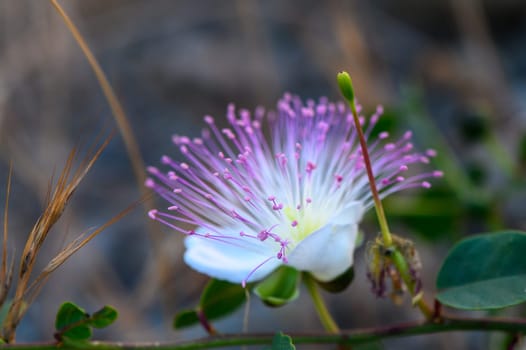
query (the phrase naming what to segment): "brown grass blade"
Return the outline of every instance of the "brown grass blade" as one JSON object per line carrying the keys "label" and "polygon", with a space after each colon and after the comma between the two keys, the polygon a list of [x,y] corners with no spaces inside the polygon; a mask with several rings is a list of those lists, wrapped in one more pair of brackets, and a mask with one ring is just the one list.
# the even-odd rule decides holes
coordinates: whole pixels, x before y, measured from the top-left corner
{"label": "brown grass blade", "polygon": [[51,3],[62,18],[68,28],[85,56],[94,73],[109,104],[119,129],[124,141],[136,176],[140,184],[140,188],[143,188],[143,183],[146,178],[145,167],[140,151],[130,124],[122,106],[119,101],[104,72],[84,39],[77,28],[64,10],[56,0],[50,0]]}
{"label": "brown grass blade", "polygon": [[[34,268],[37,256],[39,251],[52,228],[61,217],[71,197],[84,177],[104,150],[112,138],[113,132],[97,147],[91,147],[75,171],[73,172],[75,160],[78,154],[78,148],[74,148],[70,153],[53,189],[49,191],[45,209],[33,227],[29,234],[22,252],[21,256],[18,279],[13,300],[3,325],[2,326],[2,337],[6,342],[11,343],[14,341],[16,328],[24,315],[30,303],[25,298],[30,285],[31,274]],[[33,293],[31,301],[33,300],[37,293]],[[95,235],[91,235],[87,238],[91,239]],[[100,141],[100,135],[96,140]],[[78,251],[80,247],[74,251]]]}
{"label": "brown grass blade", "polygon": [[[131,162],[141,195],[145,196],[148,192],[143,183],[147,177],[143,160],[132,129],[125,112],[99,63],[83,37],[76,26],[57,0],[49,0],[61,17],[85,56],[97,79],[105,97],[109,104],[126,147]],[[159,234],[158,226],[154,221],[147,220],[147,231],[156,252],[158,268],[162,270],[162,267],[167,265],[167,259],[161,253],[161,238]],[[146,212],[153,207],[150,201],[145,203],[145,210]]]}
{"label": "brown grass blade", "polygon": [[[140,153],[139,148],[125,112],[100,65],[83,37],[71,19],[61,6],[57,0],[49,0],[61,17],[85,56],[94,73],[105,96],[110,106],[120,132],[123,138],[138,184],[142,197],[149,193],[143,184],[147,176],[145,170],[144,162]],[[162,237],[157,223],[147,219],[147,232],[151,240],[156,259],[154,263],[158,272],[162,279],[172,278],[162,272],[169,269],[170,264],[169,259],[163,252],[162,247]],[[153,207],[150,199],[144,206],[146,212]],[[174,296],[170,295],[165,297],[173,300]]]}
{"label": "brown grass blade", "polygon": [[50,275],[73,255],[82,248],[103,231],[120,220],[145,202],[153,194],[149,194],[142,199],[130,205],[107,222],[90,233],[84,233],[72,241],[50,261],[40,274],[26,291],[28,296],[27,299],[30,304],[37,295],[42,286],[44,285]]}
{"label": "brown grass blade", "polygon": [[6,299],[12,282],[13,262],[8,266],[7,262],[8,258],[7,243],[8,245],[8,220],[9,202],[11,186],[12,175],[13,169],[12,162],[10,162],[9,169],[8,178],[6,188],[6,195],[4,211],[4,216],[2,248],[2,258],[0,272],[0,307],[4,304]]}

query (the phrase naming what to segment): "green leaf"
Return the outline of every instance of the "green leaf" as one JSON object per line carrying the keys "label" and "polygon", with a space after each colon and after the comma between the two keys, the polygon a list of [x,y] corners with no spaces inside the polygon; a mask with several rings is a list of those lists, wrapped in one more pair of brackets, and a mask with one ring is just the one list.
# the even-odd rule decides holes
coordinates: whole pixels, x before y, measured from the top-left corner
{"label": "green leaf", "polygon": [[296,349],[293,343],[292,344],[292,339],[290,336],[286,335],[281,332],[277,332],[273,338],[271,350],[294,350]]}
{"label": "green leaf", "polygon": [[115,321],[118,315],[116,310],[109,306],[105,306],[91,316],[83,309],[71,302],[65,302],[60,307],[56,317],[55,326],[57,331],[55,336],[63,342],[75,347],[85,347],[92,334],[92,327],[101,328],[108,326]]}
{"label": "green leaf", "polygon": [[212,320],[220,318],[233,312],[242,305],[246,298],[245,289],[239,284],[233,284],[222,280],[212,279],[205,288],[201,296],[199,305],[196,309],[190,310],[185,310],[177,314],[172,325],[175,329],[179,329],[192,326],[200,322],[198,314],[198,310],[203,313],[207,320]]}
{"label": "green leaf", "polygon": [[91,329],[87,324],[89,316],[83,309],[70,302],[65,302],[60,307],[56,317],[55,328],[61,337],[67,337],[79,340],[91,338]]}
{"label": "green leaf", "polygon": [[103,308],[93,314],[90,318],[89,324],[93,327],[98,328],[104,328],[110,325],[116,320],[118,316],[118,312],[113,307],[109,306],[104,306]]}
{"label": "green leaf", "polygon": [[470,310],[479,310],[498,309],[518,304],[526,301],[526,260],[524,256],[526,249],[526,232],[506,231],[472,237],[459,242],[451,251],[443,264],[437,277],[436,286],[439,291],[436,297],[442,303],[454,308]]}
{"label": "green leaf", "polygon": [[92,332],[91,327],[85,324],[77,326],[76,326],[59,333],[60,335],[60,339],[63,340],[68,339],[70,342],[73,341],[76,343],[89,340],[92,336]]}
{"label": "green leaf", "polygon": [[349,269],[331,281],[325,282],[317,281],[316,279],[317,284],[325,290],[332,293],[337,293],[342,291],[346,289],[350,285],[353,280],[354,276],[354,270],[351,266]]}
{"label": "green leaf", "polygon": [[255,294],[266,304],[274,307],[281,306],[296,299],[298,297],[299,293],[300,272],[293,268],[288,266],[282,266],[264,280],[257,285],[254,290]]}
{"label": "green leaf", "polygon": [[199,323],[199,319],[196,311],[194,310],[185,310],[177,314],[174,320],[173,326],[175,329],[179,329],[189,327]]}
{"label": "green leaf", "polygon": [[205,288],[201,297],[199,306],[208,320],[216,319],[227,315],[233,312],[242,305],[246,298],[245,289],[239,284],[233,284],[222,280],[212,279]]}
{"label": "green leaf", "polygon": [[87,319],[89,316],[85,311],[85,310],[79,307],[71,302],[66,302],[61,305],[57,314],[56,319],[55,326],[56,330],[60,330],[70,325]]}

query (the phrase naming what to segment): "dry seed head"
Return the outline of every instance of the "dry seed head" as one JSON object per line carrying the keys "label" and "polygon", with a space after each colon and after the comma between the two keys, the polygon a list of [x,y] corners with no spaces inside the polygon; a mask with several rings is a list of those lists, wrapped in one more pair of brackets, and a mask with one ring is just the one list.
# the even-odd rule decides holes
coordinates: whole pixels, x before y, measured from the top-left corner
{"label": "dry seed head", "polygon": [[368,269],[367,276],[371,283],[371,288],[374,294],[380,297],[385,297],[387,292],[386,281],[388,277],[391,281],[391,292],[389,295],[395,304],[400,304],[402,295],[406,289],[406,287],[393,263],[391,256],[394,250],[399,251],[407,262],[412,279],[415,284],[415,294],[421,290],[421,281],[420,277],[421,263],[418,253],[415,248],[413,242],[392,234],[393,244],[391,247],[385,247],[384,243],[381,237],[377,237],[374,241],[368,243],[366,254]]}

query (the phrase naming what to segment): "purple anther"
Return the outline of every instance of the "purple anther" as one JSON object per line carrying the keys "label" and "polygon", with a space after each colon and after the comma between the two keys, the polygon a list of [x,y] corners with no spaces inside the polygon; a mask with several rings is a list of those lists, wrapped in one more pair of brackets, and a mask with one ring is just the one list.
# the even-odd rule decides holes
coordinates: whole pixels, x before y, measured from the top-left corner
{"label": "purple anther", "polygon": [[155,181],[153,179],[149,178],[148,177],[145,181],[145,186],[148,188],[153,189],[155,186]]}
{"label": "purple anther", "polygon": [[258,232],[257,238],[262,241],[265,241],[269,236],[269,232],[265,230]]}

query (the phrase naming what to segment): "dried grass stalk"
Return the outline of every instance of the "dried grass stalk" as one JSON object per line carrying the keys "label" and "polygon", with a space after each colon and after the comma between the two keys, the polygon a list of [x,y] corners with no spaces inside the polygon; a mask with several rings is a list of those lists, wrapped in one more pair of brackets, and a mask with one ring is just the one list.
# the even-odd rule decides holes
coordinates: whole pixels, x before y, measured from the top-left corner
{"label": "dried grass stalk", "polygon": [[[81,182],[112,138],[113,132],[97,147],[93,145],[74,172],[74,164],[78,154],[78,149],[74,148],[70,153],[57,181],[54,187],[50,184],[47,195],[45,208],[30,232],[21,255],[17,281],[13,299],[2,327],[2,338],[9,343],[14,342],[16,329],[28,307],[37,295],[42,286],[51,274],[70,257],[106,228],[116,222],[139,204],[134,204],[88,235],[84,233],[70,243],[52,259],[43,271],[30,284],[38,253],[53,227],[61,217],[71,197]],[[4,225],[2,259],[0,275],[5,282],[9,281],[13,269],[7,267],[7,204],[4,213]],[[7,295],[10,284],[3,282],[0,291],[2,296]],[[10,171],[7,196],[9,196],[11,173]],[[100,142],[98,137],[93,144],[96,145]]]}
{"label": "dried grass stalk", "polygon": [[7,263],[8,259],[7,243],[8,239],[8,212],[10,192],[11,187],[12,171],[12,163],[10,163],[9,170],[8,178],[6,188],[6,195],[4,211],[3,237],[2,244],[2,258],[0,270],[0,308],[4,305],[11,285],[13,272],[14,268],[14,260],[12,260],[8,267]]}

